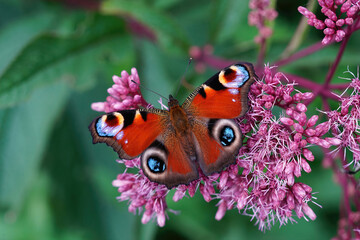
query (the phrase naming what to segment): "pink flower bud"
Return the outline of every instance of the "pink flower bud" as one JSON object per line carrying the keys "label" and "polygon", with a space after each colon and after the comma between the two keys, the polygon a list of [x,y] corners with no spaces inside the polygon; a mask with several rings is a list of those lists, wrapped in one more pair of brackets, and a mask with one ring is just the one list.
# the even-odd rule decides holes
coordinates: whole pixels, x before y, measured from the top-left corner
{"label": "pink flower bud", "polygon": [[297,101],[301,101],[303,97],[303,93],[296,93],[293,97],[294,100]]}
{"label": "pink flower bud", "polygon": [[344,4],[343,3],[347,0],[335,0],[335,4],[338,5]]}
{"label": "pink flower bud", "polygon": [[350,8],[352,4],[351,0],[348,0],[344,3],[343,4],[340,11],[343,13],[348,11]]}
{"label": "pink flower bud", "polygon": [[296,132],[297,131],[299,133],[303,133],[304,131],[303,127],[298,123],[294,123],[293,126]]}
{"label": "pink flower bud", "polygon": [[349,17],[353,17],[357,12],[359,10],[358,6],[354,5],[351,7],[350,8],[347,12],[347,16]]}
{"label": "pink flower bud", "polygon": [[166,220],[164,211],[159,212],[161,213],[157,213],[157,222],[158,226],[163,227],[165,224],[165,220]]}
{"label": "pink flower bud", "polygon": [[327,45],[328,44],[332,41],[333,37],[333,35],[327,35],[323,38],[322,43],[323,45]]}
{"label": "pink flower bud", "polygon": [[306,216],[307,215],[311,220],[315,220],[316,219],[316,215],[313,211],[308,205],[309,204],[303,203],[302,205],[302,209]]}
{"label": "pink flower bud", "polygon": [[335,34],[335,30],[332,28],[325,28],[323,31],[324,34],[329,35]]}
{"label": "pink flower bud", "polygon": [[333,6],[334,2],[334,0],[325,0],[325,3],[328,8],[331,8]]}
{"label": "pink flower bud", "polygon": [[326,3],[326,0],[318,0],[319,5],[324,8],[327,8],[328,7]]}
{"label": "pink flower bud", "polygon": [[302,100],[307,100],[313,98],[314,94],[310,92],[306,92],[302,94]]}
{"label": "pink flower bud", "polygon": [[188,193],[190,197],[193,197],[195,195],[196,191],[196,185],[198,184],[190,184],[188,188]]}
{"label": "pink flower bud", "polygon": [[[332,19],[326,18],[324,22],[326,26],[330,28],[334,28],[336,26],[334,22],[335,21],[330,20]],[[328,33],[323,32],[326,34]],[[325,28],[324,32],[326,30]]]}
{"label": "pink flower bud", "polygon": [[296,142],[300,142],[302,138],[302,134],[300,133],[296,133],[294,136],[294,141]]}
{"label": "pink flower bud", "polygon": [[147,223],[151,220],[152,212],[153,211],[145,211],[145,213],[143,215],[141,220],[142,224],[146,224]]}
{"label": "pink flower bud", "polygon": [[108,89],[107,90],[107,91],[110,95],[115,96],[119,95],[118,94],[118,93],[114,88],[110,88]]}
{"label": "pink flower bud", "polygon": [[309,18],[307,22],[310,26],[314,26],[316,19],[310,18],[310,20]]}
{"label": "pink flower bud", "polygon": [[335,145],[340,145],[342,143],[341,139],[340,139],[333,137],[335,138],[325,138],[325,139],[329,144],[333,145],[337,146]]}
{"label": "pink flower bud", "polygon": [[328,148],[332,145],[330,143],[325,140],[321,139],[320,140],[318,143],[318,145],[324,147],[324,148]]}
{"label": "pink flower bud", "polygon": [[115,84],[122,84],[121,78],[119,76],[115,75],[113,75],[112,78]]}
{"label": "pink flower bud", "polygon": [[306,192],[303,188],[299,183],[295,183],[292,188],[292,191],[296,199],[300,202],[302,202],[302,201],[305,197],[306,196]]}
{"label": "pink flower bud", "polygon": [[120,111],[128,108],[127,107],[127,106],[121,102],[119,103],[114,103],[114,105],[112,105],[112,109],[113,108],[118,111]]}
{"label": "pink flower bud", "polygon": [[305,158],[309,161],[314,161],[315,158],[314,157],[311,151],[306,148],[303,149],[303,154]]}
{"label": "pink flower bud", "polygon": [[225,187],[228,180],[228,172],[226,171],[222,171],[220,175],[219,184],[219,188],[221,189]]}
{"label": "pink flower bud", "polygon": [[294,164],[294,174],[296,177],[300,177],[301,175],[301,169],[299,164]]}
{"label": "pink flower bud", "polygon": [[287,184],[290,186],[292,186],[294,184],[295,180],[294,179],[294,175],[293,174],[290,174],[286,175]]}
{"label": "pink flower bud", "polygon": [[317,29],[321,30],[325,28],[325,23],[323,21],[316,19],[314,21],[314,27]]}
{"label": "pink flower bud", "polygon": [[126,79],[130,76],[129,75],[124,69],[121,73],[121,78],[118,79],[121,81],[121,84],[125,83],[124,80],[128,80]]}
{"label": "pink flower bud", "polygon": [[307,145],[307,141],[304,139],[300,141],[299,146],[299,147],[303,148]]}
{"label": "pink flower bud", "polygon": [[283,97],[284,101],[287,103],[293,102],[291,101],[293,100],[292,97],[290,95],[286,95],[286,93]]}
{"label": "pink flower bud", "polygon": [[349,25],[353,24],[353,18],[345,18],[345,22],[348,26]]}
{"label": "pink flower bud", "polygon": [[308,121],[306,126],[309,127],[313,127],[316,123],[319,117],[317,115],[313,115]]}
{"label": "pink flower bud", "polygon": [[215,218],[215,219],[219,221],[220,220],[223,218],[226,212],[227,208],[226,202],[224,201],[219,201],[221,202],[216,213]]}
{"label": "pink flower bud", "polygon": [[288,192],[287,195],[287,201],[288,207],[291,211],[292,210],[295,208],[295,202],[294,195],[290,192]]}
{"label": "pink flower bud", "polygon": [[345,21],[344,19],[340,19],[336,21],[336,26],[340,27],[344,25]]}
{"label": "pink flower bud", "polygon": [[298,103],[296,106],[296,109],[301,112],[306,112],[307,110],[307,109],[306,105],[302,103]]}
{"label": "pink flower bud", "polygon": [[308,137],[307,140],[308,143],[314,144],[318,144],[320,142],[320,138],[316,137]]}
{"label": "pink flower bud", "polygon": [[187,191],[181,188],[179,186],[174,194],[173,199],[174,202],[176,202],[180,200],[185,196],[186,192]]}
{"label": "pink flower bud", "polygon": [[200,192],[203,196],[203,197],[206,202],[210,202],[211,200],[212,199],[210,194],[206,189],[204,185],[205,184],[200,184]]}
{"label": "pink flower bud", "polygon": [[301,124],[302,126],[306,126],[305,125],[307,121],[307,117],[305,113],[303,111],[302,113],[301,111],[300,116],[298,120],[299,124]]}
{"label": "pink flower bud", "polygon": [[331,9],[327,9],[323,11],[324,15],[325,15],[330,19],[335,22],[336,22],[338,18],[337,17],[335,11],[334,13]]}
{"label": "pink flower bud", "polygon": [[265,108],[269,109],[273,106],[271,102],[266,102],[264,106]]}
{"label": "pink flower bud", "polygon": [[306,7],[299,6],[298,9],[299,12],[306,17],[311,19],[312,18],[316,18],[315,14],[314,14],[305,8]]}
{"label": "pink flower bud", "polygon": [[96,102],[91,104],[91,109],[96,110],[94,111],[104,112],[105,108],[105,104],[101,102]]}
{"label": "pink flower bud", "polygon": [[280,121],[284,124],[290,126],[294,124],[294,122],[291,118],[283,117],[279,119],[281,120]]}
{"label": "pink flower bud", "polygon": [[295,163],[292,161],[288,163],[285,168],[285,174],[293,174],[294,166],[295,168]]}
{"label": "pink flower bud", "polygon": [[302,211],[302,209],[300,205],[296,205],[295,209],[295,213],[296,213],[298,218],[300,218],[304,217],[304,215]]}
{"label": "pink flower bud", "polygon": [[301,163],[300,161],[301,166],[304,170],[305,172],[310,173],[311,172],[311,168],[307,161],[303,159],[301,159]]}
{"label": "pink flower bud", "polygon": [[246,206],[247,202],[248,195],[244,190],[237,199],[237,209],[240,210],[244,208]]}
{"label": "pink flower bud", "polygon": [[315,129],[316,133],[317,136],[321,136],[328,132],[330,127],[329,122],[325,122],[323,123],[322,123],[318,125],[317,125]]}
{"label": "pink flower bud", "polygon": [[291,108],[287,108],[286,110],[286,114],[290,116],[293,116],[294,110]]}
{"label": "pink flower bud", "polygon": [[291,142],[289,147],[291,151],[295,151],[299,148],[299,144],[297,140],[295,138],[294,136],[294,138],[295,142]]}
{"label": "pink flower bud", "polygon": [[299,183],[304,190],[308,193],[311,193],[312,192],[312,188],[308,185],[301,182],[299,182]]}
{"label": "pink flower bud", "polygon": [[337,30],[336,32],[335,41],[339,42],[342,41],[346,34],[344,30]]}
{"label": "pink flower bud", "polygon": [[314,129],[306,129],[305,132],[306,135],[310,137],[314,136],[316,132]]}

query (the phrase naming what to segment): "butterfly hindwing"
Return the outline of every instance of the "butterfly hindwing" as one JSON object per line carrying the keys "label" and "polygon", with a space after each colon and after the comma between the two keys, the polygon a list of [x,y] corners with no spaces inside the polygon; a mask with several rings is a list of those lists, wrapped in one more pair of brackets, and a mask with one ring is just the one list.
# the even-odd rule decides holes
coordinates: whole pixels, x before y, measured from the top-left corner
{"label": "butterfly hindwing", "polygon": [[239,63],[230,66],[217,73],[194,91],[186,100],[182,106],[195,114],[195,116],[210,118],[216,118],[233,119],[244,115],[248,108],[248,93],[250,86],[254,81],[256,77],[252,64],[248,63]]}
{"label": "butterfly hindwing", "polygon": [[198,178],[198,174],[195,163],[191,159],[191,155],[184,148],[184,143],[169,131],[167,129],[163,134],[158,137],[144,152],[141,156],[141,166],[144,173],[151,181],[157,182],[166,185],[169,189],[180,184],[186,184]]}
{"label": "butterfly hindwing", "polygon": [[200,167],[205,175],[209,175],[215,172],[219,172],[227,166],[236,162],[236,157],[242,144],[242,135],[238,124],[232,119],[201,119],[206,122],[206,125],[201,124],[194,125],[193,132],[196,137],[199,148],[197,155]]}

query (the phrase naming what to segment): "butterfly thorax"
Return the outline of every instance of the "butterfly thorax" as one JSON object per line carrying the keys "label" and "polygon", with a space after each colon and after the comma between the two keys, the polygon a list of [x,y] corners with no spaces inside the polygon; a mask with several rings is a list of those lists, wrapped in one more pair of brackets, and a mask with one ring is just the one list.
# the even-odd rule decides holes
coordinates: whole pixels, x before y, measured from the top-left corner
{"label": "butterfly thorax", "polygon": [[178,100],[177,100],[170,95],[168,104],[169,108],[169,114],[171,123],[177,135],[180,136],[188,135],[190,132],[190,126],[189,122],[188,117],[184,109],[179,104]]}

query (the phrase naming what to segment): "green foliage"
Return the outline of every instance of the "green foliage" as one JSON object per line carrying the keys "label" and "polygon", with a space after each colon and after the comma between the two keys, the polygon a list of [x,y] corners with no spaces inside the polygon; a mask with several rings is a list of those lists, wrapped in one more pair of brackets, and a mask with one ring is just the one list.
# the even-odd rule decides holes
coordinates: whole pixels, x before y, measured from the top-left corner
{"label": "green foliage", "polygon": [[[304,178],[319,194],[318,201],[324,208],[313,207],[319,219],[311,223],[303,221],[262,234],[248,217],[240,215],[234,210],[218,223],[214,218],[216,211],[215,202],[207,203],[199,196],[174,203],[169,199],[170,208],[182,211],[180,215],[169,213],[170,219],[161,230],[154,221],[144,226],[140,222],[140,217],[128,213],[127,204],[116,202],[117,190],[111,186],[111,182],[124,168],[115,161],[118,156],[104,145],[92,145],[87,126],[97,114],[90,109],[90,103],[106,100],[106,89],[112,85],[111,76],[134,67],[138,68],[140,77],[145,86],[165,96],[175,91],[187,65],[189,46],[212,44],[218,57],[238,60],[255,61],[257,54],[257,45],[252,41],[258,30],[247,25],[248,5],[247,1],[225,0],[208,1],[152,0],[107,0],[102,2],[98,10],[75,9],[53,1],[38,0],[31,4],[24,1],[9,1],[0,2],[0,213],[0,239],[62,239],[66,240],[91,239],[225,239],[253,238],[270,239],[306,238],[327,239],[335,235],[339,189],[332,181],[332,177],[315,163],[312,167],[321,171],[320,175],[312,174]],[[283,12],[291,12],[295,18],[286,14],[276,20],[274,34],[268,46],[267,61],[277,61],[294,31],[300,16],[296,11],[297,3],[293,3]],[[320,82],[325,76],[328,64],[334,59],[338,46],[333,46],[301,60],[287,67],[293,72],[305,72],[306,77]],[[137,21],[154,34],[155,39],[135,35],[128,27],[129,19]],[[191,65],[186,81],[196,86],[213,74],[214,70],[209,68],[203,75],[195,74]],[[345,65],[354,62],[355,56],[350,52],[356,48],[358,41],[351,40],[339,69],[345,70]],[[322,36],[310,35],[307,30],[308,37],[304,37],[301,48],[319,40]],[[158,96],[144,90],[145,98],[155,105]],[[189,91],[181,87],[180,98],[184,99]],[[315,66],[319,71],[309,71]],[[353,37],[359,39],[359,32]]]}

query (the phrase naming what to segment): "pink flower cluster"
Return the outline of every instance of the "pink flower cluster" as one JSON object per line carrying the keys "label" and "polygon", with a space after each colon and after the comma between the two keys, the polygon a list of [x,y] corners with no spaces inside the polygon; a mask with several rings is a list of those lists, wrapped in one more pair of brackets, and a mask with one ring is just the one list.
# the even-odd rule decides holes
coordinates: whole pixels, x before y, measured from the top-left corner
{"label": "pink flower cluster", "polygon": [[138,74],[136,69],[132,67],[130,76],[126,71],[121,71],[121,77],[114,75],[113,77],[114,85],[106,91],[111,95],[107,97],[105,102],[97,102],[92,104],[91,107],[94,111],[107,112],[105,113],[127,109],[135,109],[142,105],[146,107],[148,104],[143,98],[140,91],[140,82]]}
{"label": "pink flower cluster", "polygon": [[249,5],[250,9],[252,9],[248,16],[248,21],[250,26],[255,26],[257,27],[259,31],[259,35],[255,37],[255,42],[259,43],[263,40],[261,39],[266,39],[270,37],[272,34],[272,29],[266,26],[265,25],[265,21],[270,21],[274,20],[277,16],[278,15],[277,11],[269,7],[270,1],[268,0],[250,0]]}
{"label": "pink flower cluster", "polygon": [[[272,74],[272,70],[269,66],[265,66],[263,80],[255,82],[251,87],[249,94],[250,108],[247,114],[238,121],[245,138],[246,142],[240,150],[237,160],[237,164],[230,166],[221,172],[208,176],[201,175],[200,178],[187,185],[176,186],[173,201],[178,201],[187,195],[193,197],[198,189],[206,202],[216,199],[218,208],[215,218],[219,220],[223,218],[227,210],[237,208],[239,213],[250,216],[255,220],[261,230],[268,229],[278,221],[281,225],[295,221],[292,216],[296,214],[298,218],[309,218],[313,220],[317,217],[308,204],[314,200],[311,186],[296,180],[304,171],[308,173],[311,169],[308,162],[314,161],[314,157],[310,149],[311,145],[316,145],[327,148],[333,145],[338,145],[339,141],[335,138],[324,138],[323,135],[331,128],[328,122],[316,125],[318,116],[306,116],[307,108],[302,102],[312,98],[312,93],[302,93],[294,89],[294,84],[284,84],[279,80],[286,80],[282,73]],[[169,191],[165,186],[151,182],[144,176],[140,167],[139,158],[132,160],[118,161],[126,165],[127,171],[118,175],[117,179],[113,181],[113,186],[118,188],[120,201],[129,201],[129,211],[135,213],[143,212],[142,222],[146,223],[155,217],[159,226],[164,226],[167,215],[168,207],[165,199]],[[117,98],[112,97],[107,102],[96,105],[97,109],[113,109],[106,106],[116,106]],[[273,110],[275,106],[285,108],[287,116],[275,116]],[[137,173],[133,174],[127,170],[134,167]],[[123,80],[114,84],[123,84]]]}
{"label": "pink flower cluster", "polygon": [[[348,78],[347,80],[351,81],[349,87],[352,91],[350,92],[350,96],[344,96],[347,91],[344,91],[341,97],[341,104],[337,110],[325,112],[330,120],[328,122],[331,127],[332,134],[340,141],[337,148],[333,151],[333,156],[340,151],[346,151],[347,149],[353,154],[351,162],[347,163],[342,162],[345,168],[352,166],[356,172],[360,167],[360,85],[359,74],[356,76],[348,70],[348,73],[352,74],[352,78]],[[328,158],[328,160],[333,160],[333,158]]]}
{"label": "pink flower cluster", "polygon": [[155,217],[159,226],[165,226],[167,205],[165,198],[169,191],[166,186],[151,182],[142,172],[140,169],[140,162],[139,158],[131,160],[119,160],[119,162],[124,164],[128,168],[134,168],[139,169],[139,174],[133,174],[125,172],[118,175],[117,179],[113,181],[112,185],[118,188],[118,190],[121,194],[118,198],[119,201],[129,201],[129,211],[135,214],[145,208],[145,210],[142,219],[142,223],[144,224],[148,223],[151,219]]}
{"label": "pink flower cluster", "polygon": [[[327,17],[324,21],[317,18],[315,14],[309,11],[309,10],[302,6],[298,7],[298,11],[308,19],[308,24],[324,32],[325,36],[322,41],[324,45],[328,44],[333,40],[339,42],[343,40],[346,34],[346,33],[342,28],[347,25],[352,25],[355,19],[358,18],[359,8],[359,0],[318,0],[318,2],[321,7],[321,12]],[[340,12],[338,15],[336,10],[340,8]],[[346,16],[344,15],[346,12]]]}

